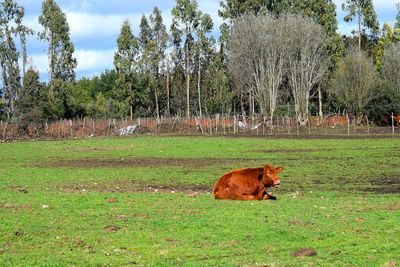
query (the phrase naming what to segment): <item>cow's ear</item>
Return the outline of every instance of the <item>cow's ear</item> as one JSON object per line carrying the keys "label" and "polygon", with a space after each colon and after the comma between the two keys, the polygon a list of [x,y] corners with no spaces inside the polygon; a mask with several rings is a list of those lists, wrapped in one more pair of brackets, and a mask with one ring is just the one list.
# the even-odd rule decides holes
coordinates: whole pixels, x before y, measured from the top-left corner
{"label": "cow's ear", "polygon": [[277,173],[279,173],[283,171],[283,167],[277,167],[276,170]]}
{"label": "cow's ear", "polygon": [[274,170],[273,166],[269,164],[268,164],[264,166],[264,172],[269,173],[273,172]]}

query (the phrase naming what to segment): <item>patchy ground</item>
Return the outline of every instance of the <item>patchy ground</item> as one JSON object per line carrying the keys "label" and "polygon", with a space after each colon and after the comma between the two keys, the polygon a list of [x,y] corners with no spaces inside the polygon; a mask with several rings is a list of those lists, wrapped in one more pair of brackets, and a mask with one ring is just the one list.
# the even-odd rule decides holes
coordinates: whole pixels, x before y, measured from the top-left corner
{"label": "patchy ground", "polygon": [[256,161],[265,161],[265,159],[259,158],[260,159],[238,158],[223,158],[225,159],[217,158],[153,158],[138,158],[106,159],[86,158],[74,160],[65,160],[58,158],[48,159],[46,162],[35,165],[36,167],[47,168],[121,168],[148,167],[169,166],[173,167],[200,168],[210,165],[235,165],[242,164],[245,162],[253,163]]}
{"label": "patchy ground", "polygon": [[197,193],[210,194],[212,187],[207,185],[161,185],[141,184],[136,181],[122,180],[118,180],[111,183],[102,183],[80,184],[66,184],[62,186],[54,187],[50,187],[49,190],[67,192],[76,192],[80,193],[85,192],[96,192],[119,193],[132,193],[136,192],[157,193],[178,193],[195,194]]}

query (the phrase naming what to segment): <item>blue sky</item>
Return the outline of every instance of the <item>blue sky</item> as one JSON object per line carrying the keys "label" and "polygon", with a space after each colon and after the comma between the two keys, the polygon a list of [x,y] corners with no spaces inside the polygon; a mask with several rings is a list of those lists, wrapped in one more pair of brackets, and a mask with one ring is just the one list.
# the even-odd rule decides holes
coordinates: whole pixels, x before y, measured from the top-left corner
{"label": "blue sky", "polygon": [[[113,55],[116,49],[116,42],[122,23],[124,19],[129,19],[133,26],[135,35],[138,35],[140,19],[144,13],[147,17],[152,11],[154,6],[158,6],[162,12],[165,24],[169,27],[172,19],[171,10],[175,4],[175,0],[164,0],[160,1],[152,0],[115,0],[111,1],[99,0],[58,0],[57,2],[62,9],[66,13],[71,32],[71,39],[75,46],[75,56],[78,61],[77,74],[78,78],[85,77],[89,77],[99,74],[108,68],[112,68]],[[47,70],[48,62],[46,52],[47,46],[32,37],[28,42],[28,51],[34,66],[40,71],[42,80],[47,80]],[[396,4],[399,0],[373,0],[381,27],[385,21],[393,24],[396,14]],[[41,27],[37,22],[37,18],[40,14],[42,0],[17,0],[17,2],[25,7],[26,12],[25,23],[36,31],[40,31]],[[214,34],[218,35],[218,28],[222,21],[218,16],[219,0],[198,0],[200,10],[211,15],[215,25]],[[346,0],[333,0],[337,6],[338,15],[339,31],[344,34],[349,34],[355,27],[354,23],[344,23],[343,18],[344,14],[341,10],[341,5]]]}

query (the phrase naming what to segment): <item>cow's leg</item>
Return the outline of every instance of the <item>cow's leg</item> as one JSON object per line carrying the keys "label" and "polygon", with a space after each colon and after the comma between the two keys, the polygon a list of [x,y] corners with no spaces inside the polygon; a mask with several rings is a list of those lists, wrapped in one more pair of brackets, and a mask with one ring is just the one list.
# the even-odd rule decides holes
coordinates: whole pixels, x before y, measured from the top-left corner
{"label": "cow's leg", "polygon": [[258,199],[254,196],[250,194],[244,194],[240,196],[240,200],[256,200]]}
{"label": "cow's leg", "polygon": [[270,195],[269,194],[265,192],[265,194],[264,194],[262,199],[265,200],[269,200],[267,199],[272,200],[276,200],[278,199],[274,196]]}

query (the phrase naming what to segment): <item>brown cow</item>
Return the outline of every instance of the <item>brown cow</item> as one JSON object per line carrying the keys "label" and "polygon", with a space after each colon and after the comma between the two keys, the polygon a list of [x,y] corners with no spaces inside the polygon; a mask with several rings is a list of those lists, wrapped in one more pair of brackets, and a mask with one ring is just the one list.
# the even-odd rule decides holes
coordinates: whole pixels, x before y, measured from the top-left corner
{"label": "brown cow", "polygon": [[398,115],[394,115],[393,118],[395,123],[400,124],[400,114]]}
{"label": "brown cow", "polygon": [[256,200],[277,199],[273,196],[267,194],[266,189],[268,187],[272,187],[280,184],[280,178],[276,175],[284,169],[281,167],[276,168],[269,164],[261,168],[246,168],[232,171],[223,175],[214,186],[213,192],[216,199],[243,200]]}

